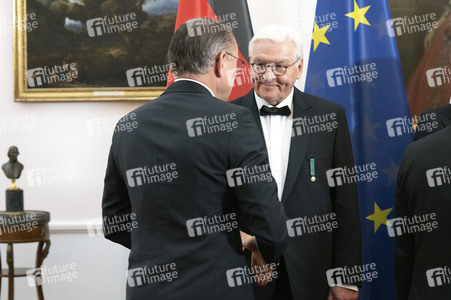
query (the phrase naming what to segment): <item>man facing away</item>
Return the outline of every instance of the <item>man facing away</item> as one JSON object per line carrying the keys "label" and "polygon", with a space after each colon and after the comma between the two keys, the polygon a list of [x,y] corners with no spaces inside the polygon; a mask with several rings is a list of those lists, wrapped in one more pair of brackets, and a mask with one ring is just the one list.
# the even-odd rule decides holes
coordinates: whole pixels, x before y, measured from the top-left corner
{"label": "man facing away", "polygon": [[[116,132],[113,137],[106,174],[102,208],[104,220],[110,225],[116,220],[133,224],[131,232],[105,229],[105,237],[131,249],[127,282],[127,299],[253,299],[252,283],[257,281],[247,266],[243,255],[239,229],[256,236],[256,240],[247,241],[247,246],[259,249],[262,256],[270,262],[281,254],[287,242],[286,217],[278,200],[275,180],[249,183],[239,176],[244,170],[269,168],[264,142],[259,138],[257,126],[249,110],[223,102],[228,98],[239,61],[237,44],[232,33],[228,31],[208,31],[202,32],[190,30],[194,23],[202,22],[207,26],[214,25],[211,20],[193,19],[181,25],[173,36],[168,53],[169,62],[177,75],[174,83],[156,100],[150,101],[132,112],[137,128],[130,132]],[[242,223],[238,223],[241,214],[248,216]]]}
{"label": "man facing away", "polygon": [[439,131],[428,135],[408,145],[404,153],[398,174],[396,193],[396,218],[390,221],[395,236],[395,279],[397,290],[397,300],[441,299],[451,299],[451,222],[450,218],[451,208],[451,125]]}
{"label": "man facing away", "polygon": [[451,104],[447,104],[447,105],[436,108],[425,112],[419,117],[420,121],[418,124],[415,132],[414,141],[416,141],[428,135],[436,132],[451,125]]}
{"label": "man facing away", "polygon": [[[257,299],[282,299],[348,300],[358,298],[357,282],[346,285],[340,285],[328,279],[326,272],[335,268],[353,267],[361,264],[361,234],[356,184],[342,184],[333,174],[343,168],[352,168],[354,163],[350,138],[344,106],[303,93],[294,87],[296,80],[300,78],[303,66],[301,38],[295,33],[284,27],[276,25],[266,25],[250,41],[249,50],[253,89],[247,95],[232,102],[250,109],[258,125],[260,137],[264,139],[268,153],[271,169],[278,186],[278,195],[288,217],[287,228],[290,236],[289,243],[277,268],[278,278],[270,282],[265,288],[255,287]],[[259,254],[252,252],[252,263],[262,260]]]}

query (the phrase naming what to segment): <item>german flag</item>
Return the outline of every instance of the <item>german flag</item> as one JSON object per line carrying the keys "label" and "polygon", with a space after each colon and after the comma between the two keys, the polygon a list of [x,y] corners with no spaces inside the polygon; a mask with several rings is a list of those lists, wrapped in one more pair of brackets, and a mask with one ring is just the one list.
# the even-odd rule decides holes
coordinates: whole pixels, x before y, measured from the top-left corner
{"label": "german flag", "polygon": [[[237,71],[237,75],[229,100],[235,99],[248,93],[252,87],[249,72],[250,68],[248,56],[248,45],[253,35],[252,25],[246,0],[180,0],[179,3],[175,28],[174,33],[179,27],[179,26],[189,20],[196,18],[210,18],[222,22],[231,28],[237,40],[239,51],[239,58],[246,62],[243,68]],[[174,81],[168,80],[167,87]],[[174,79],[171,75],[167,77]]]}

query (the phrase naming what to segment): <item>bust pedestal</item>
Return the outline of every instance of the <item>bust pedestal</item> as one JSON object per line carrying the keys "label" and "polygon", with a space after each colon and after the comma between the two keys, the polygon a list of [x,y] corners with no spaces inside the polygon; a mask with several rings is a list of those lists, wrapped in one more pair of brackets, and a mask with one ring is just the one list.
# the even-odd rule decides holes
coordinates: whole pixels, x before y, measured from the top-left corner
{"label": "bust pedestal", "polygon": [[[0,228],[1,232],[0,239],[0,243],[7,244],[6,259],[8,269],[1,269],[1,256],[0,259],[0,288],[2,277],[8,277],[8,300],[14,300],[14,279],[17,277],[27,277],[29,284],[34,283],[37,289],[38,300],[44,299],[40,276],[40,272],[34,271],[40,268],[49,251],[50,245],[48,224],[50,220],[50,213],[43,211],[28,210],[21,213],[11,214],[10,212],[0,211]],[[34,268],[14,268],[14,262],[13,245],[19,243],[31,243],[36,241],[38,244],[36,256],[36,263]]]}
{"label": "bust pedestal", "polygon": [[20,212],[22,213],[24,212],[24,208],[23,191],[22,189],[17,188],[15,189],[8,189],[5,191],[6,197],[6,212],[16,213]]}

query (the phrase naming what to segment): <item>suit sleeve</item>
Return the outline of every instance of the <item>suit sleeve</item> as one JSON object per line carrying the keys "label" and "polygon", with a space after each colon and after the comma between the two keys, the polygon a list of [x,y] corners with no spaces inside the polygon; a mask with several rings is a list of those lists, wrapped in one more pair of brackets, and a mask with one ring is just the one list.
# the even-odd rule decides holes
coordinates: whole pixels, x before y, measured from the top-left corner
{"label": "suit sleeve", "polygon": [[114,232],[109,225],[112,223],[116,226],[120,227],[124,224],[117,224],[117,219],[125,219],[123,216],[130,216],[131,210],[131,206],[126,185],[117,167],[113,152],[114,143],[111,147],[109,155],[107,168],[104,183],[104,190],[102,204],[102,210],[105,238],[122,245],[130,249],[131,247],[131,235],[129,231],[124,231]]}
{"label": "suit sleeve", "polygon": [[254,119],[249,110],[245,108],[240,108],[237,119],[239,120],[238,128],[231,133],[229,144],[229,169],[242,168],[252,169],[256,166],[260,166],[262,170],[266,167],[265,175],[266,180],[257,181],[236,186],[233,189],[239,205],[241,214],[240,221],[242,230],[256,236],[259,249],[263,256],[268,261],[272,261],[280,256],[284,250],[288,242],[288,235],[286,227],[286,221],[287,219],[277,195],[277,187],[275,182],[271,175],[267,154],[263,139],[261,137]]}
{"label": "suit sleeve", "polygon": [[[395,250],[395,256],[394,260],[395,266],[395,281],[397,290],[398,300],[407,300],[409,297],[409,292],[413,275],[414,261],[414,244],[413,235],[409,234],[395,236],[394,244]],[[396,218],[401,217],[408,216],[408,208],[405,190],[406,160],[406,154],[405,154],[398,173],[397,183],[395,195],[396,199],[395,202]]]}
{"label": "suit sleeve", "polygon": [[[361,229],[358,200],[357,186],[354,182],[353,184],[346,184],[332,188],[331,195],[333,209],[336,214],[338,223],[338,228],[334,230],[333,253],[333,263],[334,267],[352,266],[362,264],[362,250]],[[339,112],[337,132],[335,139],[333,160],[334,168],[337,168],[346,166],[350,167],[355,165],[353,155],[351,142],[346,115],[344,107],[341,107]]]}

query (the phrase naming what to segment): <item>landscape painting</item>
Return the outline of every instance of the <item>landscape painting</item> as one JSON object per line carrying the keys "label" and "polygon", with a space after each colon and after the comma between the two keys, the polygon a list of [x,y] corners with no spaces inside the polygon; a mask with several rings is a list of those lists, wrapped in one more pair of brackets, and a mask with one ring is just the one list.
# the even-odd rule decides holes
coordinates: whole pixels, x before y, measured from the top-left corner
{"label": "landscape painting", "polygon": [[172,76],[167,59],[167,50],[174,31],[178,4],[178,0],[16,0],[16,19],[17,25],[15,29],[15,59],[16,101],[100,101],[123,100],[149,100],[158,96],[164,91],[168,77]]}

